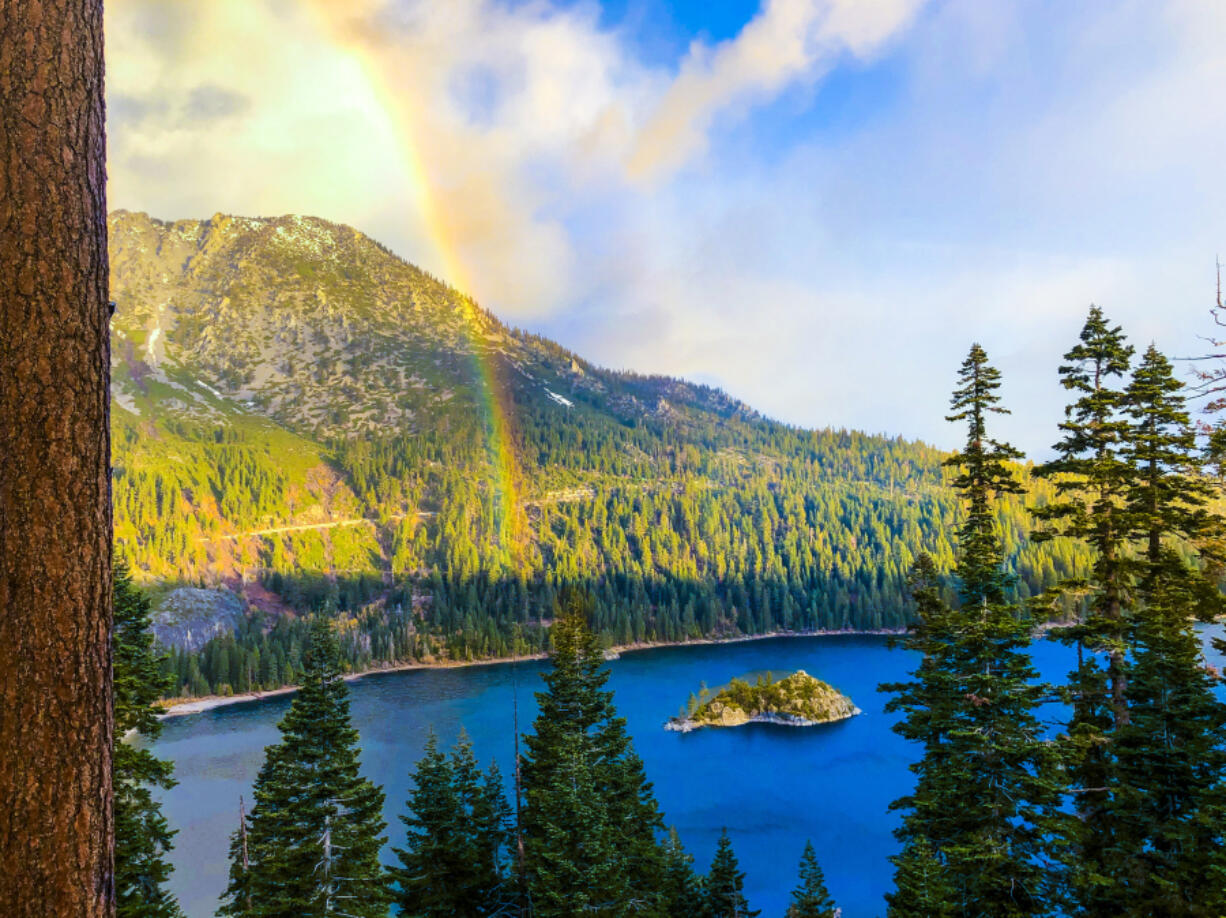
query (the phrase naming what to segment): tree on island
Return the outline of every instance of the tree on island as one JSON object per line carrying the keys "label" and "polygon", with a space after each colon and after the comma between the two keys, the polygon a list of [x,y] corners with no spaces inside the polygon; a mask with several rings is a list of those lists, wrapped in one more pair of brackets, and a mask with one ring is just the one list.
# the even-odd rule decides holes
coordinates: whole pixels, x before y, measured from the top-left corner
{"label": "tree on island", "polygon": [[167,860],[175,830],[171,830],[152,792],[154,788],[167,789],[174,786],[172,763],[157,758],[150,749],[124,741],[131,730],[146,742],[154,740],[162,733],[159,699],[169,687],[149,629],[151,609],[148,598],[134,585],[125,564],[117,563],[114,573],[114,597],[113,664],[115,744],[114,760],[115,872],[117,918],[179,918],[182,914],[173,896],[164,888],[172,869]]}
{"label": "tree on island", "polygon": [[807,842],[801,858],[799,870],[800,885],[792,892],[792,901],[784,918],[838,918],[839,912],[825,885],[823,873],[817,861],[816,854],[811,842]]}
{"label": "tree on island", "polygon": [[572,915],[581,910],[612,915],[656,912],[659,907],[664,854],[656,835],[664,828],[653,791],[605,685],[609,677],[598,641],[585,622],[585,603],[577,593],[563,596],[552,627],[551,670],[543,674],[547,691],[537,693],[539,712],[522,763],[524,805],[522,826],[525,852],[526,887],[532,913],[541,918]]}
{"label": "tree on island", "polygon": [[109,401],[110,376],[102,0],[11,0],[0,5],[0,289],[0,751],[0,850],[6,854],[0,876],[0,904],[9,918],[55,915],[92,918],[112,916],[115,908],[111,674],[112,530]]}
{"label": "tree on island", "polygon": [[338,644],[329,624],[322,618],[313,620],[303,662],[302,684],[280,725],[281,741],[268,749],[254,788],[255,805],[233,840],[229,883],[219,914],[236,918],[347,915],[359,918],[385,917],[390,899],[386,875],[378,857],[383,840],[383,791],[359,774],[358,736],[350,721],[348,689],[340,673]]}
{"label": "tree on island", "polygon": [[[911,767],[917,776],[915,792],[891,805],[906,811],[897,835],[913,854],[925,845],[942,866],[953,889],[956,913],[1001,916],[1045,915],[1051,911],[1049,881],[1041,861],[1059,787],[1036,713],[1044,694],[1027,652],[1032,624],[1015,598],[996,523],[997,498],[1022,491],[1008,463],[1021,457],[1016,449],[987,435],[988,416],[1007,413],[999,404],[1000,375],[979,345],[973,345],[960,370],[949,420],[966,422],[966,445],[946,462],[959,472],[953,483],[963,499],[967,512],[958,532],[959,553],[955,571],[959,603],[954,609],[945,602],[938,572],[930,558],[919,558],[913,580],[919,623],[903,643],[922,657],[912,681],[881,687],[896,694],[886,708],[907,715],[893,729],[923,746],[923,757]],[[898,855],[896,881],[915,865]]]}
{"label": "tree on island", "polygon": [[739,870],[739,865],[726,829],[721,834],[710,869],[703,883],[703,905],[702,918],[752,918],[761,912],[750,909],[743,892],[745,874]]}
{"label": "tree on island", "polygon": [[509,837],[510,808],[503,792],[501,776],[495,764],[481,776],[468,737],[463,734],[448,759],[438,748],[437,738],[431,732],[424,754],[415,768],[406,814],[400,817],[409,831],[404,848],[395,850],[401,866],[390,871],[399,888],[394,897],[400,914],[420,918],[455,916],[459,918],[482,918],[506,913],[515,897],[508,884],[506,853]]}

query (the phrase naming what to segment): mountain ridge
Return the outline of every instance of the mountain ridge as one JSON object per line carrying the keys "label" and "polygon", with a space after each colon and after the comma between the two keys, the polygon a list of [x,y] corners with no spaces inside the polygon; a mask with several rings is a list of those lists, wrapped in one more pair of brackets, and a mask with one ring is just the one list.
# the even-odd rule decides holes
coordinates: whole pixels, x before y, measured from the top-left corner
{"label": "mountain ridge", "polygon": [[[297,346],[302,360],[351,361],[355,342],[376,353],[364,367],[388,368],[389,350],[412,347],[414,331],[462,356],[497,355],[519,386],[536,380],[544,390],[552,380],[560,389],[598,391],[621,378],[659,389],[656,411],[667,411],[667,395],[753,418],[759,413],[715,388],[667,376],[630,374],[599,367],[551,341],[511,327],[461,293],[355,229],[314,217],[247,218],[218,214],[208,220],[161,221],[142,213],[115,211],[109,219],[113,275],[120,282],[114,296],[143,327],[148,361],[155,364],[165,356],[161,309],[147,302],[157,291],[156,268],[162,269],[161,284],[175,286],[174,269],[179,268],[179,295],[186,280],[199,290],[176,310],[181,344],[196,364],[213,372],[213,386],[240,400],[257,399],[273,418],[286,415],[299,427],[305,415],[316,420],[315,435],[337,433],[332,406],[321,389],[344,374],[303,378],[270,344]],[[394,423],[414,415],[385,391],[358,392],[342,387],[344,397],[364,396],[362,405],[345,417],[349,427]],[[234,298],[255,292],[247,298],[246,334],[223,338],[214,329],[194,327],[203,317],[220,326],[237,317]],[[402,389],[429,388],[429,381],[409,375],[401,380]],[[643,410],[632,393],[622,393],[626,410]],[[142,256],[149,256],[152,242],[155,264],[140,271]],[[444,388],[417,410],[447,398]],[[291,378],[307,392],[285,392]],[[544,367],[550,372],[538,381],[530,370]],[[373,285],[356,282],[364,269]],[[304,322],[312,322],[313,335],[307,335]]]}
{"label": "mountain ridge", "polygon": [[[920,549],[948,564],[956,503],[941,467],[942,453],[925,444],[849,431],[807,430],[779,423],[709,385],[603,369],[546,338],[507,326],[477,304],[353,228],[306,216],[166,221],[121,210],[111,215],[116,541],[138,577],[156,591],[185,586],[226,587],[246,602],[250,622],[176,662],[185,691],[280,684],[292,655],[299,613],[321,610],[350,624],[350,664],[532,652],[541,648],[555,596],[571,586],[585,590],[604,639],[622,645],[786,630],[901,627],[907,620],[906,572]],[[1066,545],[1020,549],[1030,522],[1016,500],[1001,522],[1027,592],[1075,566]],[[233,664],[275,644],[285,658],[262,678]],[[491,448],[491,404],[504,414],[503,442]]]}

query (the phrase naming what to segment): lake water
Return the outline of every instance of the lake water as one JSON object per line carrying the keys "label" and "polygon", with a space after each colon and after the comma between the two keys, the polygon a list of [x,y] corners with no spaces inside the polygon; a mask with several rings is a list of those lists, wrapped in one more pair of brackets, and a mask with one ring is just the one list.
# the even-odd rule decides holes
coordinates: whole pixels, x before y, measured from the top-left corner
{"label": "lake water", "polygon": [[[892,873],[888,858],[898,847],[891,833],[898,820],[886,806],[910,790],[913,748],[893,734],[877,684],[904,679],[915,658],[878,637],[849,635],[781,638],[731,644],[664,648],[629,653],[609,664],[616,705],[627,722],[668,824],[675,826],[701,871],[707,868],[722,827],[727,827],[746,879],[747,899],[768,918],[782,916],[796,881],[796,866],[807,838],[812,840],[832,894],[847,918],[881,916]],[[388,840],[397,846],[404,837],[399,819],[412,769],[432,728],[448,746],[466,729],[484,766],[492,756],[509,777],[513,758],[513,701],[518,693],[521,729],[531,726],[543,663],[520,663],[438,670],[413,670],[369,676],[351,683],[352,713],[362,739],[364,772],[387,791]],[[155,751],[174,761],[179,785],[164,795],[165,814],[177,830],[172,887],[190,918],[211,915],[226,884],[228,837],[237,824],[239,794],[248,797],[267,745],[277,741],[276,724],[291,702],[283,697],[168,719]],[[712,687],[753,670],[791,671],[800,667],[847,693],[865,713],[842,723],[806,729],[756,725],[679,734],[661,728],[703,681]],[[1046,679],[1061,679],[1074,662],[1070,649],[1041,640],[1033,647],[1035,662]]]}

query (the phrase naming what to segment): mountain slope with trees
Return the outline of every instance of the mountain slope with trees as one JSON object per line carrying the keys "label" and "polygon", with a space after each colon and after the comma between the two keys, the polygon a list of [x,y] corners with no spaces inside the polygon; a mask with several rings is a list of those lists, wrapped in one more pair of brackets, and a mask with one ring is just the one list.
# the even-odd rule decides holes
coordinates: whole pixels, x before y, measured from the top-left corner
{"label": "mountain slope with trees", "polygon": [[[544,338],[508,327],[464,296],[353,229],[306,217],[165,222],[119,211],[111,219],[116,537],[141,581],[152,588],[200,584],[237,592],[252,612],[250,620],[196,652],[176,651],[172,668],[178,694],[251,690],[291,682],[301,668],[302,612],[325,611],[342,620],[342,654],[349,669],[422,659],[463,659],[544,649],[543,630],[558,592],[573,585],[593,596],[595,625],[605,641],[619,644],[808,629],[891,629],[908,621],[905,573],[923,550],[944,570],[952,564],[955,503],[937,450],[922,444],[838,430],[804,430],[777,423],[709,386],[600,369]],[[1077,551],[1065,543],[1026,545],[1030,524],[1019,495],[1002,501],[1003,549],[1027,595],[1079,572]],[[1053,486],[1020,472],[1041,503]],[[501,428],[508,449],[490,449],[495,428]]]}

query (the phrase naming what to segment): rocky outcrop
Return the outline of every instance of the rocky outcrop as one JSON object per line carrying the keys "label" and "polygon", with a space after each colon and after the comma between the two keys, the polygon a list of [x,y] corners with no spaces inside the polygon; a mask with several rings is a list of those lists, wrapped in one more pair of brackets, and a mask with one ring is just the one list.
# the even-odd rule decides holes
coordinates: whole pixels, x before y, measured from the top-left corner
{"label": "rocky outcrop", "polygon": [[155,639],[162,647],[198,651],[212,638],[235,631],[244,618],[245,605],[241,598],[228,590],[191,588],[185,588],[171,590],[156,603],[151,622],[151,629]]}
{"label": "rocky outcrop", "polygon": [[766,723],[796,727],[814,726],[846,719],[860,713],[852,700],[826,683],[800,670],[777,682],[768,676],[758,678],[754,684],[737,678],[713,697],[698,699],[686,716],[670,718],[665,728],[677,732],[687,732],[704,727],[731,727],[751,723]]}

